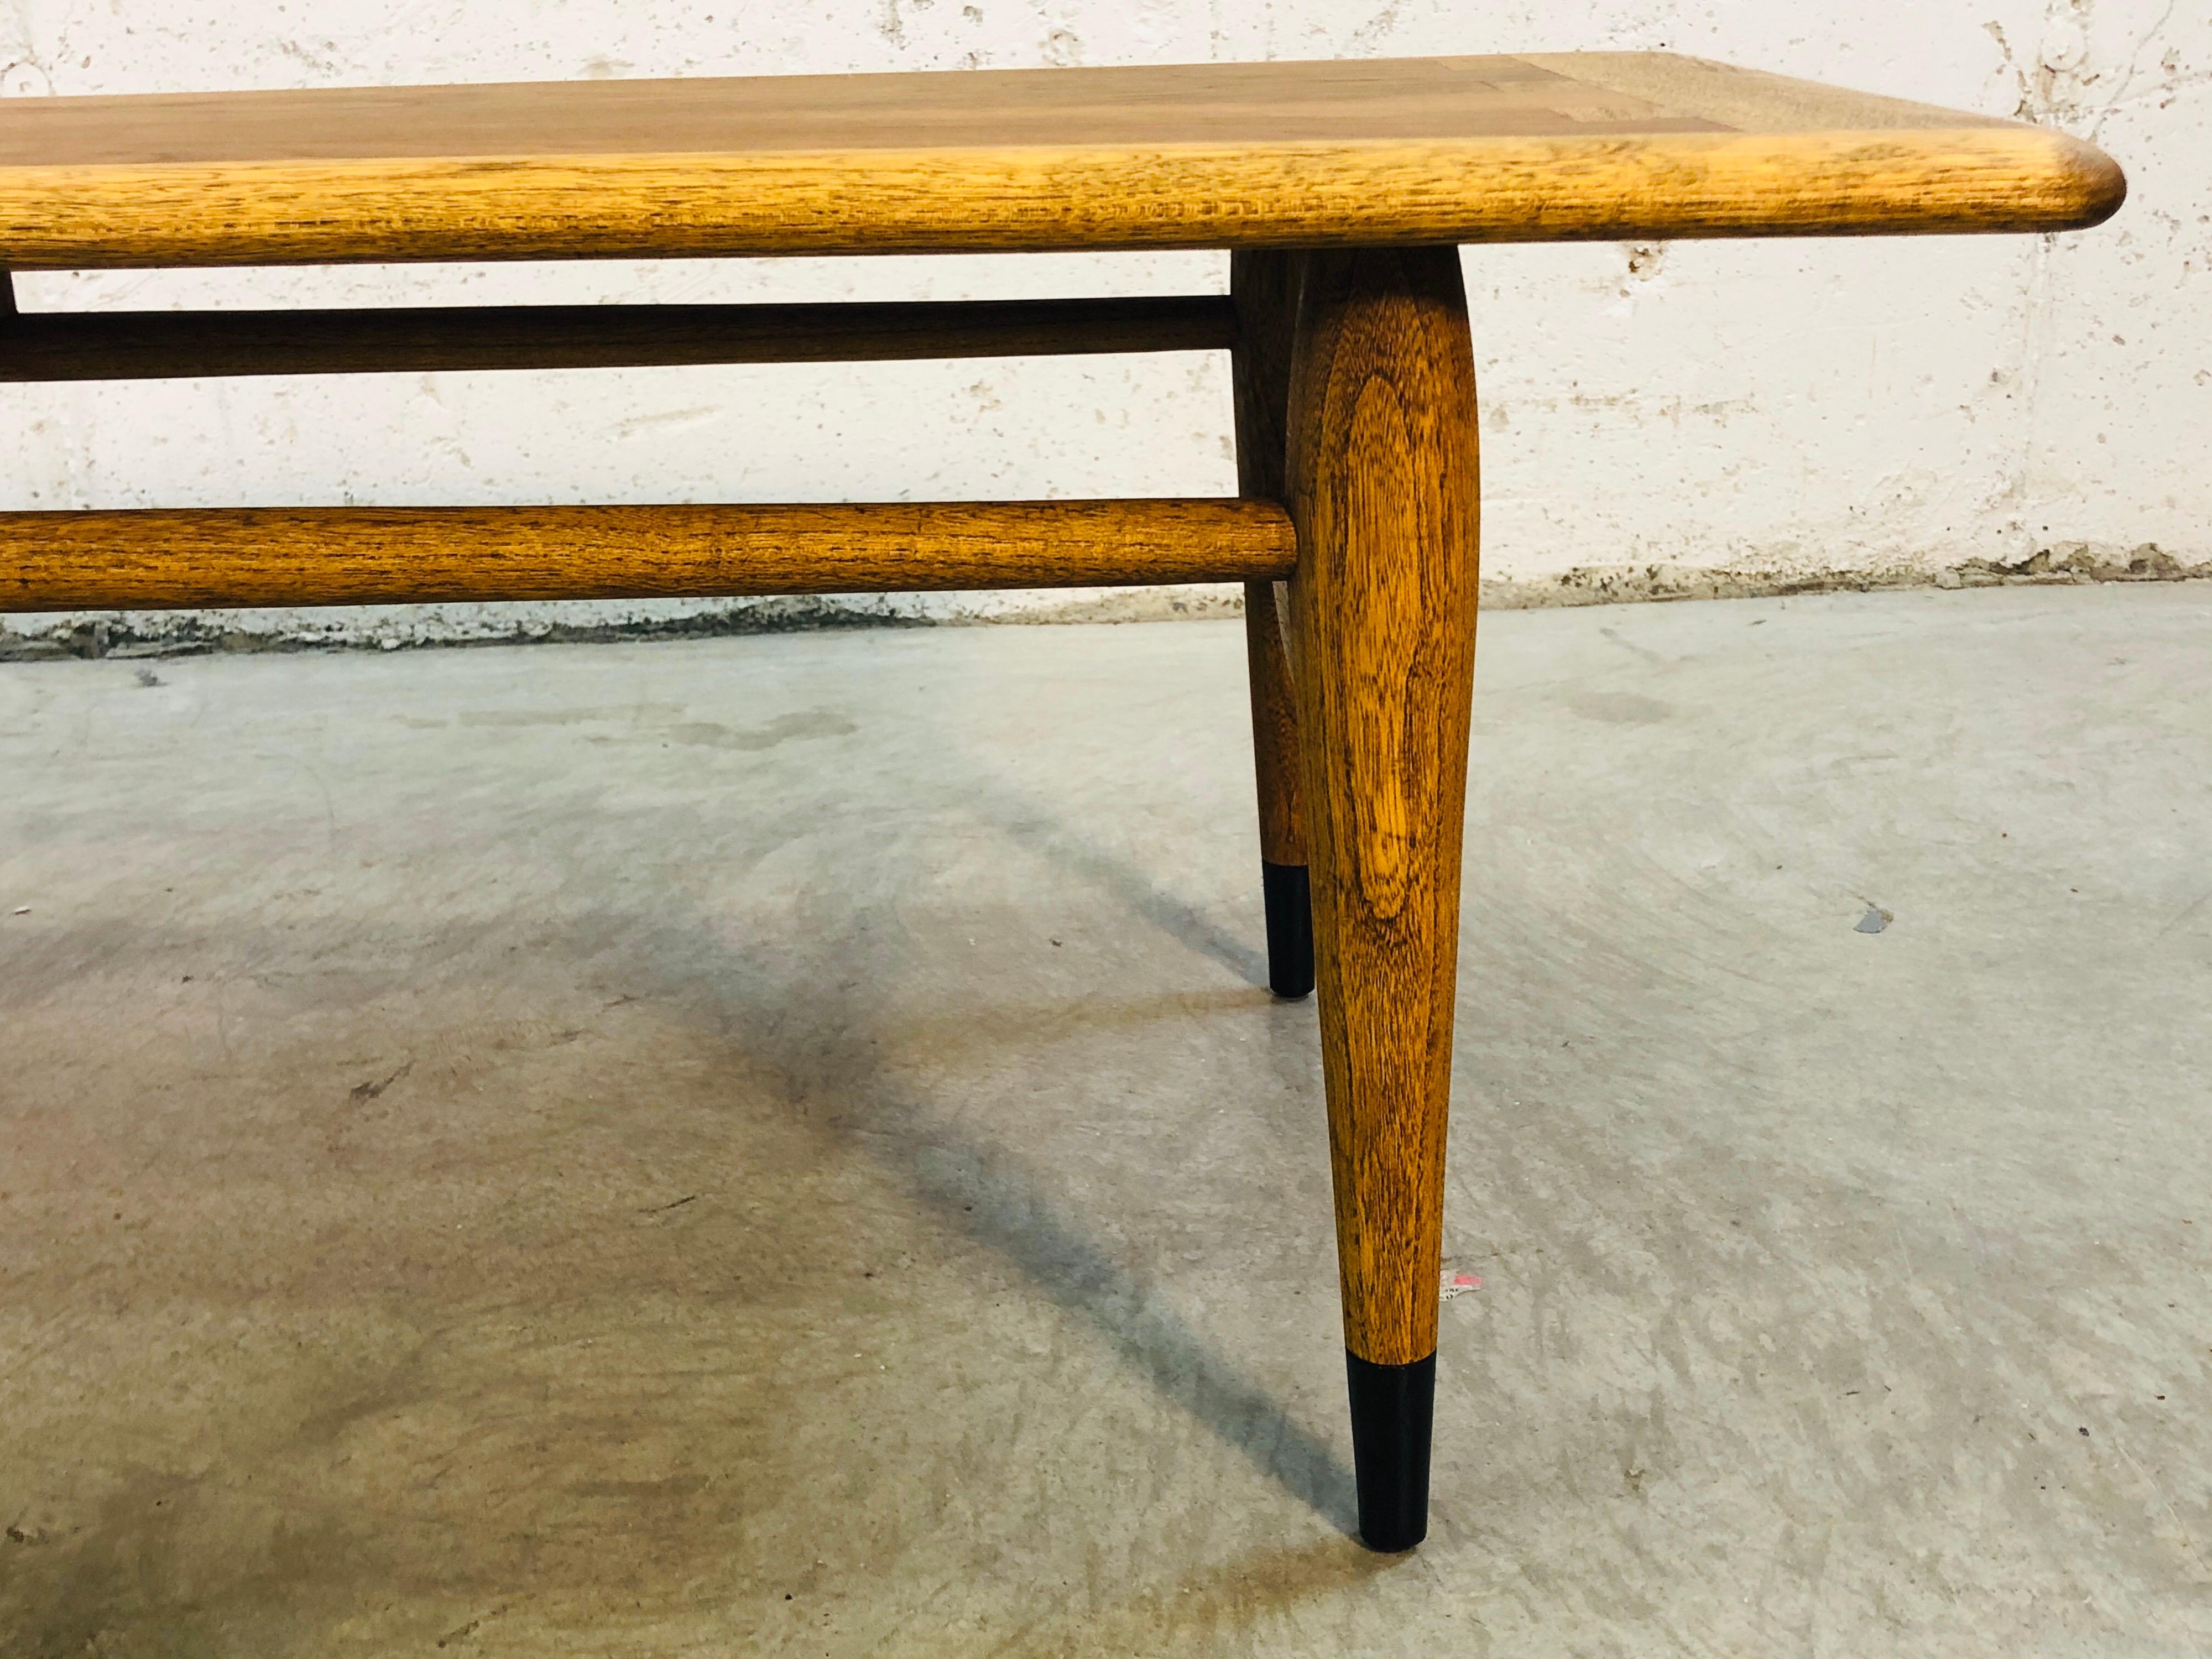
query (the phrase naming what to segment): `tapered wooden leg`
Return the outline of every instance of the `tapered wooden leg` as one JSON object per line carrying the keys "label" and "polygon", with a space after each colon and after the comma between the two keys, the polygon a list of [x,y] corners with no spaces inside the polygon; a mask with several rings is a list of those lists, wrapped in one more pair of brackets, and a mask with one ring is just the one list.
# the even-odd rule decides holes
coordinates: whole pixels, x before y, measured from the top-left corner
{"label": "tapered wooden leg", "polygon": [[1443,1158],[1455,1000],[1460,865],[1476,602],[1477,463],[1473,366],[1458,256],[1453,248],[1364,250],[1305,255],[1289,403],[1287,461],[1300,559],[1290,593],[1329,1130],[1362,1540],[1378,1551],[1409,1549],[1425,1535],[1438,1299]]}
{"label": "tapered wooden leg", "polygon": [[[1270,988],[1276,996],[1295,1000],[1309,995],[1314,987],[1314,951],[1295,696],[1291,681],[1280,584],[1253,581],[1245,588],[1245,622],[1259,813]],[[1232,354],[1239,488],[1243,496],[1280,502],[1286,499],[1285,423],[1291,355],[1296,319],[1297,254],[1277,252],[1239,252],[1231,254],[1231,293],[1238,323],[1237,343]]]}

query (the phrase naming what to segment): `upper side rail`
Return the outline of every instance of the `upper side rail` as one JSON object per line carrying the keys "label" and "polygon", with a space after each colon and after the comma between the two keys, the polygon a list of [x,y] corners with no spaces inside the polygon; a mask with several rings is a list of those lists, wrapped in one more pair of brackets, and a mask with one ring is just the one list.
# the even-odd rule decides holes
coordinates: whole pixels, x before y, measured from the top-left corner
{"label": "upper side rail", "polygon": [[1234,345],[1237,319],[1228,297],[1212,295],[952,302],[360,308],[329,310],[9,313],[0,292],[0,383],[219,376],[913,360],[1222,349]]}

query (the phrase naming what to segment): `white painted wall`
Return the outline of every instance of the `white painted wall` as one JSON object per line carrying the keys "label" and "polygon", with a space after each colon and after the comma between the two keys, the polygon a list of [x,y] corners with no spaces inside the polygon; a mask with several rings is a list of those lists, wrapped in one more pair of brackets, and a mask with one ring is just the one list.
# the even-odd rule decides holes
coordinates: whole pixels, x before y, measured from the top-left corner
{"label": "white painted wall", "polygon": [[[2081,544],[2109,564],[2146,543],[2191,564],[2212,551],[2212,9],[2193,0],[1855,0],[1819,7],[1756,0],[10,0],[0,8],[0,89],[6,96],[428,81],[904,70],[1616,47],[1669,49],[2063,127],[2107,147],[2130,172],[2132,199],[2110,225],[2071,237],[1482,248],[1466,255],[1485,402],[1486,575],[1517,598],[1931,574]],[[1180,357],[0,388],[0,506],[999,496],[1228,490],[1232,484],[1224,364]],[[18,279],[26,307],[937,297],[1194,290],[1222,284],[1215,256],[1123,256],[34,275]],[[259,619],[404,639],[700,608],[620,606]],[[1067,615],[1062,595],[878,602],[920,615]]]}

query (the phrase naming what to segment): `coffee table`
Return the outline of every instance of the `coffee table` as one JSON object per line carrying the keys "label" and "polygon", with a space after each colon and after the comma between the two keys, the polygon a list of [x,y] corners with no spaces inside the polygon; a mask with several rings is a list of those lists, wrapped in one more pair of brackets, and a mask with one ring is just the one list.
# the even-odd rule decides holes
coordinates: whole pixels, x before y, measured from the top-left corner
{"label": "coffee table", "polygon": [[0,307],[0,379],[12,381],[1226,349],[1233,356],[1237,498],[957,503],[80,511],[0,514],[0,608],[14,611],[1244,582],[1270,984],[1279,996],[1318,995],[1361,1539],[1378,1551],[1409,1549],[1425,1534],[1476,585],[1476,396],[1458,246],[1492,241],[2069,230],[2106,218],[2125,191],[2110,159],[2061,133],[1662,54],[1592,54],[13,100],[0,102],[0,269],[1168,248],[1229,250],[1227,295],[986,303],[628,306],[54,314]]}

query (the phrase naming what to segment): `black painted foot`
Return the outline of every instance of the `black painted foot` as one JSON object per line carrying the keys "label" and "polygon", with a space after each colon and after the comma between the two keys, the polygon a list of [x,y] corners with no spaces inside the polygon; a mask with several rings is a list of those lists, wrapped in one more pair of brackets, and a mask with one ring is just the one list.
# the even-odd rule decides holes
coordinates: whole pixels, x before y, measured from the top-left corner
{"label": "black painted foot", "polygon": [[1407,1364],[1378,1364],[1346,1352],[1360,1541],[1378,1553],[1401,1553],[1419,1544],[1426,1534],[1436,1355]]}
{"label": "black painted foot", "polygon": [[1279,998],[1298,1000],[1310,994],[1315,984],[1314,950],[1309,872],[1307,866],[1279,865],[1263,860],[1262,868],[1270,989]]}

